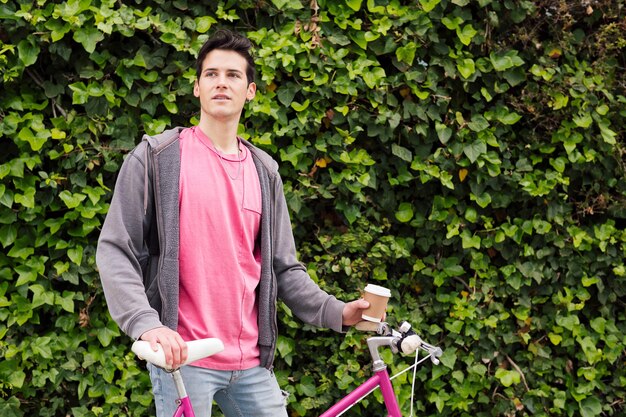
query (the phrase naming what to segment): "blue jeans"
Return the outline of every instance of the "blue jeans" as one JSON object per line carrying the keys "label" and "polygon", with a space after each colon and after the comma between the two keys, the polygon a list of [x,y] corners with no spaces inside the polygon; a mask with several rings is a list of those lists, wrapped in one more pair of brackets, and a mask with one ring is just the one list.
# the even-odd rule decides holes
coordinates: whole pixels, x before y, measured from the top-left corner
{"label": "blue jeans", "polygon": [[[220,371],[191,366],[184,366],[180,369],[187,393],[194,409],[196,417],[210,417],[213,400],[216,402],[226,417],[287,417],[286,404],[286,397],[280,389],[273,373],[266,368],[258,367],[241,371]],[[148,364],[155,402],[157,417],[172,417],[177,407],[176,401],[177,395],[172,376],[168,373],[152,364]]]}

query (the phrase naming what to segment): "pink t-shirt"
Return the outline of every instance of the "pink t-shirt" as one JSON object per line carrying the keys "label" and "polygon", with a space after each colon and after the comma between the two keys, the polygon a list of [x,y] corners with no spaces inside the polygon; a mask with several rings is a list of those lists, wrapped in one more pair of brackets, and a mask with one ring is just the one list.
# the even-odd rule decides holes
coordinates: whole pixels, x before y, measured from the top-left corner
{"label": "pink t-shirt", "polygon": [[225,155],[216,150],[209,138],[197,126],[182,131],[180,135],[181,162],[179,203],[180,207],[180,290],[178,331],[185,341],[215,336],[224,342],[225,351],[194,363],[194,365],[219,370],[241,370],[260,365],[258,343],[258,313],[256,291],[260,278],[261,263],[260,250],[257,246],[261,212],[261,194],[259,180],[252,157],[246,146],[240,144],[241,155]]}

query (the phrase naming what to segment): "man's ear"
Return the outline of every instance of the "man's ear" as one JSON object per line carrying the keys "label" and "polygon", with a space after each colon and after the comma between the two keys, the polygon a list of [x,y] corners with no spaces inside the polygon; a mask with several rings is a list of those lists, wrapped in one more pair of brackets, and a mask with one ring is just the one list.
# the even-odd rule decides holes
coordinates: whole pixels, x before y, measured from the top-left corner
{"label": "man's ear", "polygon": [[246,96],[247,101],[250,101],[255,97],[257,88],[256,84],[253,82],[248,85],[248,88]]}
{"label": "man's ear", "polygon": [[194,83],[194,87],[193,92],[195,97],[199,97],[200,93],[199,92],[199,84],[197,79]]}

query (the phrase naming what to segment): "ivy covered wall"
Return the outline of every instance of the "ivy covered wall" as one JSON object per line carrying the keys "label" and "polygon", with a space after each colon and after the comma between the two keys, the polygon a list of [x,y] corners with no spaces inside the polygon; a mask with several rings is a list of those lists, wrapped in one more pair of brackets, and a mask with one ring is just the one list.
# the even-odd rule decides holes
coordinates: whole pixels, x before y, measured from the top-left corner
{"label": "ivy covered wall", "polygon": [[[445,348],[442,365],[419,368],[415,405],[419,415],[480,416],[617,416],[626,413],[626,265],[626,159],[626,20],[623,2],[607,0],[365,0],[92,1],[0,0],[0,409],[0,416],[132,416],[153,414],[149,381],[143,365],[129,353],[130,343],[108,316],[94,260],[95,245],[121,161],[143,134],[197,122],[198,104],[192,96],[194,54],[215,29],[225,27],[247,34],[254,42],[260,93],[246,108],[240,134],[271,153],[280,163],[301,259],[320,286],[348,301],[369,281],[392,288],[389,321],[408,319],[424,338]],[[283,387],[291,392],[289,410],[292,416],[315,416],[370,375],[364,334],[354,331],[341,335],[303,325],[282,305],[276,373]],[[353,415],[381,416],[380,395],[374,394]],[[406,415],[409,409],[410,381],[400,376],[395,384]],[[394,373],[412,364],[412,358],[387,357]]]}

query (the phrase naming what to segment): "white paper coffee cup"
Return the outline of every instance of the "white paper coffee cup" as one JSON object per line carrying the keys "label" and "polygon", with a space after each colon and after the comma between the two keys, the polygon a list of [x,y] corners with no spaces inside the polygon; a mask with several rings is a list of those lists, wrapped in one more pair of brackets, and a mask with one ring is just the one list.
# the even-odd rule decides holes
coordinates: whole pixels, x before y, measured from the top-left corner
{"label": "white paper coffee cup", "polygon": [[368,284],[364,289],[363,298],[370,303],[369,307],[362,312],[362,319],[374,322],[381,322],[386,310],[387,304],[391,294],[390,290],[384,287],[372,284]]}

